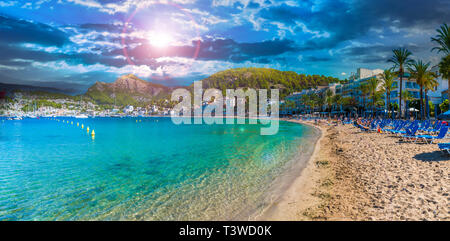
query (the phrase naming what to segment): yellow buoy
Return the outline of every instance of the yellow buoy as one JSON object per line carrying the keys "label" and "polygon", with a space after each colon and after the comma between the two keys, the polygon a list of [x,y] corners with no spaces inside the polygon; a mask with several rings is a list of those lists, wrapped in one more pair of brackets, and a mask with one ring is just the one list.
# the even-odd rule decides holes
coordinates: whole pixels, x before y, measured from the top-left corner
{"label": "yellow buoy", "polygon": [[77,128],[79,125],[79,123],[77,123]]}
{"label": "yellow buoy", "polygon": [[82,123],[81,128],[84,129],[84,124],[83,125]]}
{"label": "yellow buoy", "polygon": [[71,125],[73,125],[73,121],[72,120]]}
{"label": "yellow buoy", "polygon": [[87,127],[87,132],[89,135],[89,127]]}
{"label": "yellow buoy", "polygon": [[92,130],[91,134],[94,138],[95,134],[95,132],[96,131]]}
{"label": "yellow buoy", "polygon": [[138,120],[136,120],[136,123],[138,123]]}

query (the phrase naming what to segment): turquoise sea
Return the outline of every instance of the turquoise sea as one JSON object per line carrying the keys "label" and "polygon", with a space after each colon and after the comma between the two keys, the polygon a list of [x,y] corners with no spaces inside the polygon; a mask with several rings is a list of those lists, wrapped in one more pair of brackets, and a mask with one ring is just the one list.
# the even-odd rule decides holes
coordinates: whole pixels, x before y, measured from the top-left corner
{"label": "turquoise sea", "polygon": [[[283,173],[296,172],[311,153],[318,134],[313,128],[293,123],[281,122],[278,134],[271,136],[260,136],[261,125],[174,125],[170,118],[99,118],[81,119],[59,118],[60,122],[50,119],[0,120],[0,220],[237,220],[246,220],[266,207],[286,185],[282,182]],[[87,126],[96,131],[95,140],[85,132]],[[81,123],[86,128],[81,130]]]}

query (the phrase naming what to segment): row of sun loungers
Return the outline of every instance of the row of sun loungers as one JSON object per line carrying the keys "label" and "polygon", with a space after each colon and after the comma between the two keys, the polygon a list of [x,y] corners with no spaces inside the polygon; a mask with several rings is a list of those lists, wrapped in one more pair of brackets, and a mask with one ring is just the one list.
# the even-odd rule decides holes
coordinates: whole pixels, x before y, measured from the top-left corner
{"label": "row of sun loungers", "polygon": [[[354,125],[360,129],[365,132],[371,131],[375,131],[383,133],[388,133],[396,135],[403,141],[408,141],[416,143],[419,142],[428,144],[432,144],[436,140],[445,139],[448,131],[448,126],[441,121],[437,121],[433,122],[428,120],[422,122],[417,120],[413,121],[398,120],[384,119],[380,119],[371,122],[371,124],[367,127],[354,123]],[[441,150],[446,153],[450,154],[450,143],[439,143],[438,145]]]}

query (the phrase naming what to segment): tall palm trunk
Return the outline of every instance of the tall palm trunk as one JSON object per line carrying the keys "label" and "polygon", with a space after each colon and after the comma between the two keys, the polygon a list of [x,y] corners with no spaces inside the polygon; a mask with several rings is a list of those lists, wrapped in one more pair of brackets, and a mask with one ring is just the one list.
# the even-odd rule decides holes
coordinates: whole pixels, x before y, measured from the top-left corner
{"label": "tall palm trunk", "polygon": [[363,96],[363,104],[362,111],[362,115],[365,116],[365,96]]}
{"label": "tall palm trunk", "polygon": [[448,98],[450,101],[450,77],[448,80]]}
{"label": "tall palm trunk", "polygon": [[403,74],[403,67],[401,64],[400,69],[400,86],[399,91],[400,89],[399,102],[399,115],[400,119],[401,119],[403,115],[402,110],[402,90]]}
{"label": "tall palm trunk", "polygon": [[425,97],[424,106],[425,106],[424,111],[424,118],[427,119],[428,119],[429,108],[428,101],[428,89],[425,89],[424,94],[425,92],[425,96],[424,99]]}
{"label": "tall palm trunk", "polygon": [[388,116],[389,118],[391,114],[390,111],[391,113],[390,102],[390,92],[387,92],[387,98],[388,112]]}
{"label": "tall palm trunk", "polygon": [[423,95],[423,86],[420,86],[420,106],[421,116],[421,120],[423,120],[424,114],[424,110]]}
{"label": "tall palm trunk", "polygon": [[375,118],[375,92],[373,92],[372,95],[372,117]]}

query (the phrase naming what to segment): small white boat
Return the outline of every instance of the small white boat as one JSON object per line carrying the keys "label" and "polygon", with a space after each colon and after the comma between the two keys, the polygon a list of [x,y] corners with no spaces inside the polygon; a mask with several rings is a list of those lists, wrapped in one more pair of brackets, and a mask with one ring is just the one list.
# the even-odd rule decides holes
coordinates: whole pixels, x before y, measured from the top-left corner
{"label": "small white boat", "polygon": [[89,117],[87,115],[81,114],[80,115],[76,115],[75,118],[80,119],[86,119]]}
{"label": "small white boat", "polygon": [[22,120],[23,118],[19,116],[18,117],[14,117],[13,120]]}

